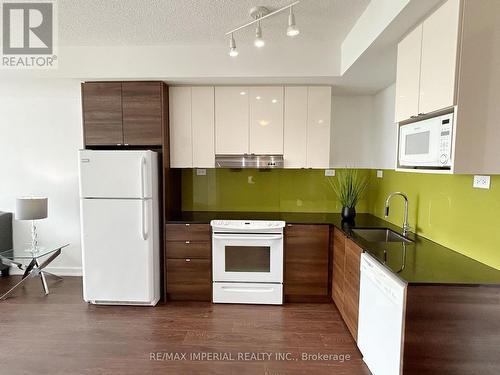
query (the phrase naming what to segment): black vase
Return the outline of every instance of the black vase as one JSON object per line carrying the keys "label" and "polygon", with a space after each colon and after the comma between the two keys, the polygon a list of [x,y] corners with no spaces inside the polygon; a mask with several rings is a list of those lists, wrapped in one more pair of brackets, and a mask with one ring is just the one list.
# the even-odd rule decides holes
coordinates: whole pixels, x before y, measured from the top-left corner
{"label": "black vase", "polygon": [[341,213],[343,220],[349,221],[354,219],[356,215],[356,212],[355,207],[343,207]]}

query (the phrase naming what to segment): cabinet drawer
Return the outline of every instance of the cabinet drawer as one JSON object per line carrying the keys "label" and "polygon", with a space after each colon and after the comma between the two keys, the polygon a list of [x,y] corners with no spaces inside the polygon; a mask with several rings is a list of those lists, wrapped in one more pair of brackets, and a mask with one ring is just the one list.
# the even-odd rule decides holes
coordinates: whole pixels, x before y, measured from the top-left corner
{"label": "cabinet drawer", "polygon": [[166,235],[165,239],[168,241],[210,241],[211,238],[210,233],[210,224],[188,224],[166,224]]}
{"label": "cabinet drawer", "polygon": [[211,301],[211,261],[208,259],[193,259],[187,258],[185,259],[166,259],[166,265],[167,293],[170,300],[188,300]]}
{"label": "cabinet drawer", "polygon": [[193,241],[187,240],[185,241],[168,241],[166,244],[166,257],[171,259],[190,258],[199,258],[210,259],[211,253],[211,247],[210,242],[206,241]]}

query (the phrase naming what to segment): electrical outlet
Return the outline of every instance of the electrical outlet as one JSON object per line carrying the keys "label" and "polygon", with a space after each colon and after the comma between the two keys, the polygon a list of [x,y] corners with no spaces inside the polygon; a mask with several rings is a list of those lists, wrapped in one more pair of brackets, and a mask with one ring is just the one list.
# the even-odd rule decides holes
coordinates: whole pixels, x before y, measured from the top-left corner
{"label": "electrical outlet", "polygon": [[490,189],[490,176],[475,175],[473,181],[473,187],[476,188],[486,189]]}
{"label": "electrical outlet", "polygon": [[378,177],[376,178],[383,178],[383,170],[377,170],[376,176]]}
{"label": "electrical outlet", "polygon": [[196,172],[197,176],[206,176],[206,169],[197,169]]}
{"label": "electrical outlet", "polygon": [[333,169],[326,169],[325,172],[325,176],[330,177],[336,176],[335,175],[335,170]]}

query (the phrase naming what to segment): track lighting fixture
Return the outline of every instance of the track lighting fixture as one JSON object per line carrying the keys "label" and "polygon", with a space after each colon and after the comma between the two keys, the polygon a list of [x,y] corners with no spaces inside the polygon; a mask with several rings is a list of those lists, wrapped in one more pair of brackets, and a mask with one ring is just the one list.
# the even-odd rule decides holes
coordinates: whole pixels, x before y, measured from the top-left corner
{"label": "track lighting fixture", "polygon": [[232,33],[231,32],[230,39],[230,45],[229,56],[234,57],[238,56],[239,53],[236,48],[236,44]]}
{"label": "track lighting fixture", "polygon": [[288,37],[289,36],[292,37],[298,35],[300,32],[296,25],[295,18],[293,11],[293,7],[290,7],[290,11],[288,19],[288,25],[286,33]]}
{"label": "track lighting fixture", "polygon": [[295,18],[293,11],[293,7],[301,2],[297,0],[288,5],[271,12],[268,8],[261,6],[256,6],[250,10],[250,16],[254,19],[247,23],[227,32],[225,36],[230,36],[230,45],[229,56],[234,57],[238,56],[238,52],[236,48],[236,45],[233,34],[235,32],[252,25],[257,24],[254,43],[255,47],[262,48],[265,44],[262,34],[261,21],[267,18],[277,14],[289,8],[288,25],[286,31],[287,36],[291,36],[292,37],[298,35],[300,32],[296,25]]}
{"label": "track lighting fixture", "polygon": [[256,37],[254,41],[254,45],[258,48],[262,48],[265,44],[265,42],[263,38],[262,37],[262,31],[260,22],[259,20],[256,30]]}

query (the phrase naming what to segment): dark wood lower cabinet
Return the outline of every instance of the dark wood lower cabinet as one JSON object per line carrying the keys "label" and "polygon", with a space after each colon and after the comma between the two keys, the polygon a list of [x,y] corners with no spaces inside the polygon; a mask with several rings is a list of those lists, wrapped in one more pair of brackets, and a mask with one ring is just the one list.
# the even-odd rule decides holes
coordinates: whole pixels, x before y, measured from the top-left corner
{"label": "dark wood lower cabinet", "polygon": [[363,250],[343,234],[339,229],[335,228],[333,238],[332,249],[333,260],[332,275],[332,298],[336,305],[353,338],[357,341],[360,280],[360,261]]}
{"label": "dark wood lower cabinet", "polygon": [[331,286],[332,294],[332,298],[342,315],[344,306],[344,279],[345,257],[345,245],[346,237],[339,229],[335,228],[333,230],[332,253],[332,288]]}
{"label": "dark wood lower cabinet", "polygon": [[166,259],[167,296],[168,300],[182,300],[205,301],[211,301],[211,263],[210,259],[197,259],[188,258],[184,259]]}
{"label": "dark wood lower cabinet", "polygon": [[442,374],[465,375],[493,375],[500,374],[500,287],[494,286],[425,285],[421,286],[409,285],[407,289],[403,360],[403,375],[429,375]]}
{"label": "dark wood lower cabinet", "polygon": [[343,309],[341,313],[348,328],[353,338],[357,341],[359,306],[360,276],[360,261],[363,250],[352,241],[346,238],[345,245],[345,258],[344,281],[344,294]]}
{"label": "dark wood lower cabinet", "polygon": [[166,300],[212,301],[211,250],[211,236],[209,224],[176,224],[166,224],[165,229],[165,248]]}
{"label": "dark wood lower cabinet", "polygon": [[285,232],[285,268],[284,287],[285,301],[292,302],[328,302],[329,286],[329,225],[287,225]]}

